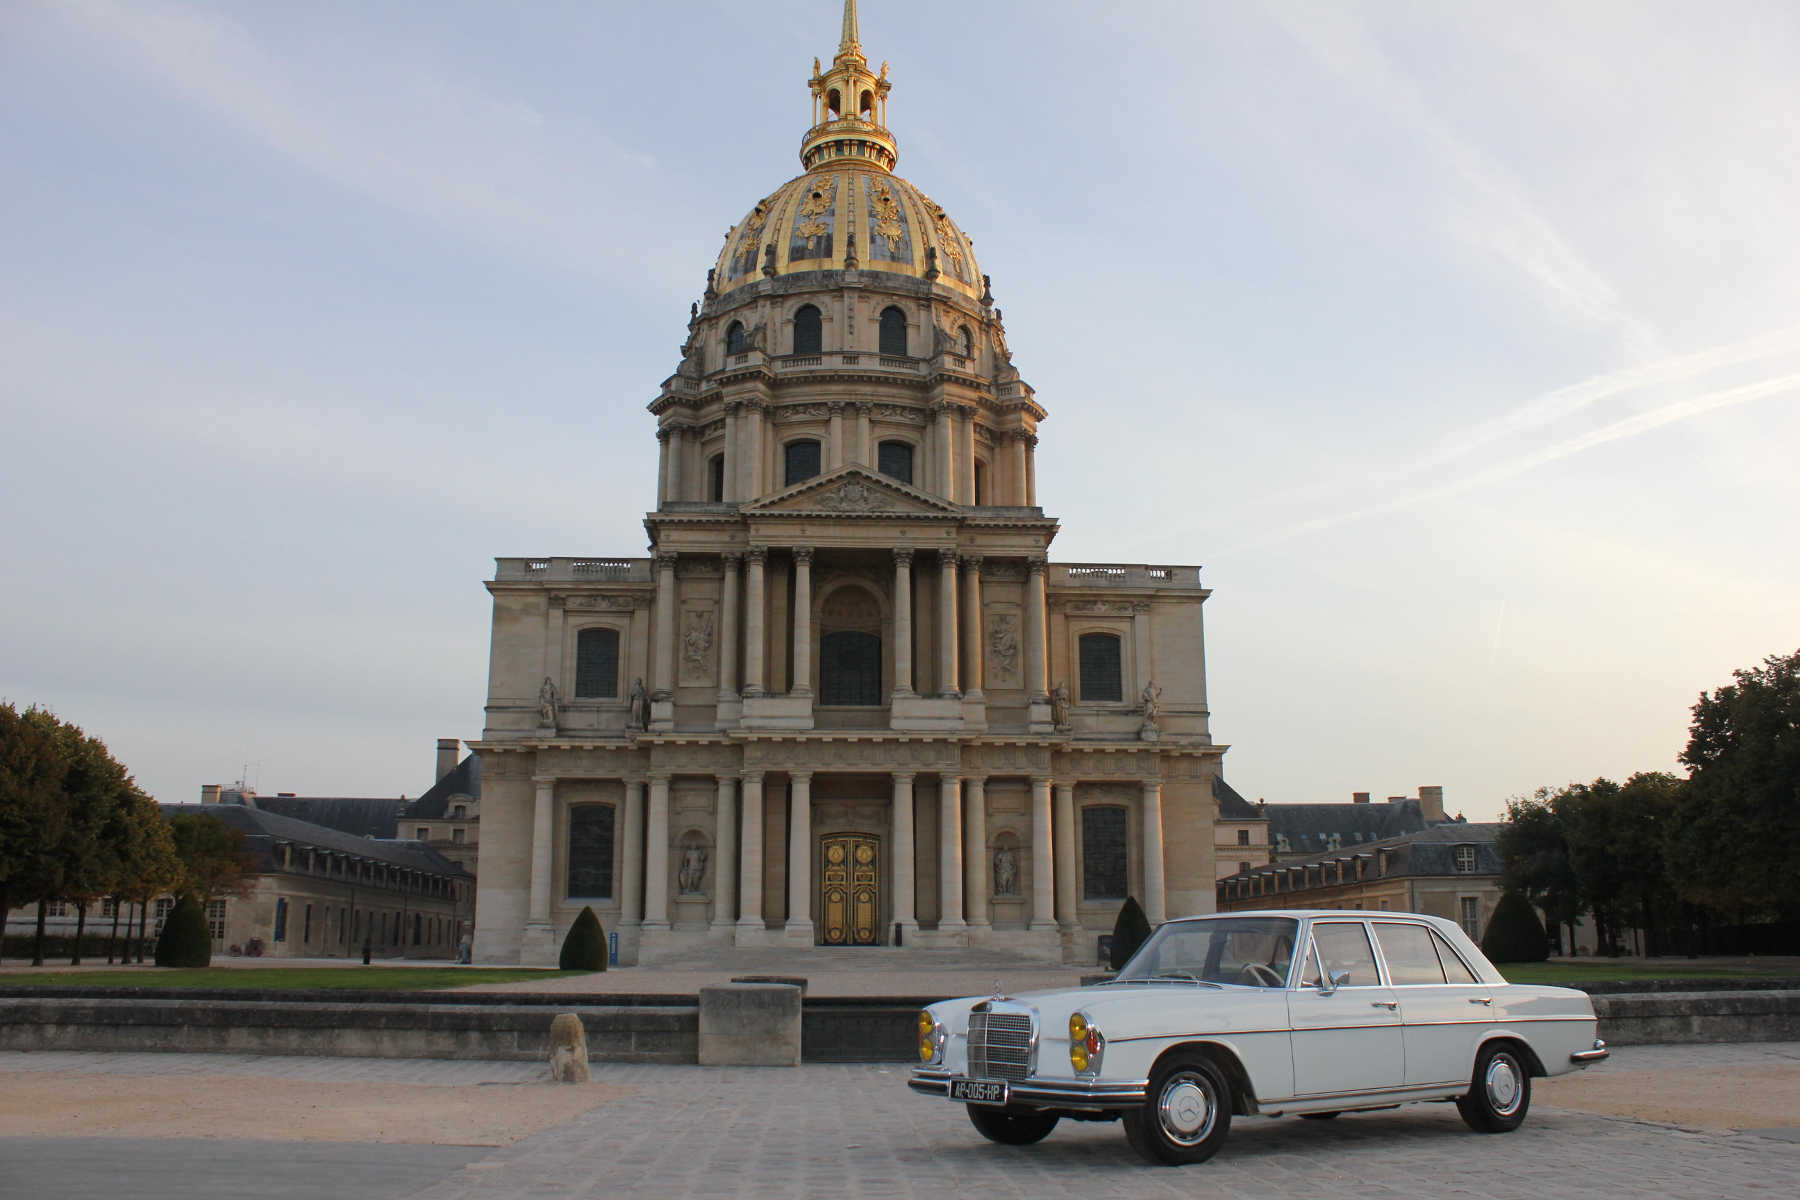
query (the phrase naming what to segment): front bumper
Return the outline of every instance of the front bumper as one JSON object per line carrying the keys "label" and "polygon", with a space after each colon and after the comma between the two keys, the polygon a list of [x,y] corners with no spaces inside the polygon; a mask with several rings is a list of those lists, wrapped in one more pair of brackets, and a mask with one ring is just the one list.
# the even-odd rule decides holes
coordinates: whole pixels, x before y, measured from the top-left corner
{"label": "front bumper", "polygon": [[[1105,1111],[1125,1108],[1144,1103],[1148,1089],[1148,1080],[1117,1082],[1091,1080],[1026,1078],[1018,1081],[1008,1081],[1008,1107],[1052,1108],[1083,1111]],[[947,1097],[951,1072],[935,1069],[917,1069],[907,1085],[918,1092],[939,1097]]]}
{"label": "front bumper", "polygon": [[1595,1038],[1592,1050],[1573,1052],[1570,1056],[1570,1061],[1580,1066],[1586,1066],[1604,1060],[1609,1057],[1610,1053],[1603,1040]]}

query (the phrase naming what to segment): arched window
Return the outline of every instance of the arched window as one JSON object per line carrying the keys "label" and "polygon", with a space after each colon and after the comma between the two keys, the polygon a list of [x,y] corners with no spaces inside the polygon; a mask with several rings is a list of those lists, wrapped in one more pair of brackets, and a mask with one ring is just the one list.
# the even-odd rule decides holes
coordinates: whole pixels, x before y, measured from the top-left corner
{"label": "arched window", "polygon": [[879,353],[883,355],[896,356],[906,356],[908,352],[907,344],[908,334],[905,314],[897,307],[891,306],[883,310],[880,318],[879,337]]}
{"label": "arched window", "polygon": [[987,503],[987,474],[986,465],[978,461],[974,466],[974,477],[973,482],[974,492],[972,503],[978,507]]}
{"label": "arched window", "polygon": [[882,441],[878,447],[878,470],[881,474],[909,484],[914,481],[914,449],[909,443],[897,441]]}
{"label": "arched window", "polygon": [[724,502],[724,458],[723,453],[711,456],[709,463],[709,498],[714,502]]}
{"label": "arched window", "polygon": [[842,103],[840,93],[836,88],[828,90],[826,101],[827,118],[833,120],[838,119],[842,114]]}
{"label": "arched window", "polygon": [[608,628],[592,628],[581,630],[577,636],[575,697],[580,698],[616,698],[618,694],[618,665],[619,635],[617,630]]}
{"label": "arched window", "polygon": [[965,325],[959,328],[957,345],[959,354],[965,357],[973,357],[973,337],[969,328]]}
{"label": "arched window", "polygon": [[746,330],[742,322],[734,320],[727,329],[725,351],[729,355],[745,352],[750,348]]}
{"label": "arched window", "polygon": [[820,354],[822,349],[822,326],[820,310],[815,306],[809,304],[800,308],[794,315],[793,332],[793,354]]}
{"label": "arched window", "polygon": [[615,810],[611,804],[582,804],[569,808],[568,862],[565,894],[569,898],[612,898],[613,880]]}
{"label": "arched window", "polygon": [[1082,808],[1082,867],[1084,900],[1123,900],[1128,892],[1127,863],[1127,812],[1123,806],[1099,805]]}
{"label": "arched window", "polygon": [[830,594],[821,606],[819,621],[819,703],[825,706],[878,706],[883,702],[882,679],[882,611],[878,599],[861,587],[841,587]]}
{"label": "arched window", "polygon": [[1108,701],[1117,702],[1123,700],[1121,640],[1118,635],[1107,633],[1087,633],[1079,637],[1079,671],[1080,699],[1084,702]]}
{"label": "arched window", "polygon": [[817,440],[800,440],[787,443],[784,449],[784,485],[791,485],[819,475],[821,471],[821,446]]}
{"label": "arched window", "polygon": [[873,93],[865,89],[861,94],[859,105],[859,116],[866,121],[873,121]]}

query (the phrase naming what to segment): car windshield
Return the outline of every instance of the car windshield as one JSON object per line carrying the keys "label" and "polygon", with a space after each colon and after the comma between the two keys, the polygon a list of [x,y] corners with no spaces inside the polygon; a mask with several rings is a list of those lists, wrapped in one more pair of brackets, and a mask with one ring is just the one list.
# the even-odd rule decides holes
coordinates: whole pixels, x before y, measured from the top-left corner
{"label": "car windshield", "polygon": [[1126,982],[1165,979],[1274,988],[1285,986],[1296,937],[1297,921],[1287,917],[1220,917],[1166,923],[1156,930],[1119,973],[1116,980]]}

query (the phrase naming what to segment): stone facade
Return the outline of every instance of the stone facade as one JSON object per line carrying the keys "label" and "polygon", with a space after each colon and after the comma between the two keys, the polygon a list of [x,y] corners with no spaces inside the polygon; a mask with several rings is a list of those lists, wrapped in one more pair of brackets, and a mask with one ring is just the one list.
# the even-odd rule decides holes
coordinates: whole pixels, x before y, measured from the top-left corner
{"label": "stone facade", "polygon": [[885,124],[889,80],[862,56],[852,2],[837,57],[811,79],[814,123],[802,145],[803,175],[777,189],[732,230],[690,320],[680,366],[651,404],[661,452],[657,507],[646,518],[653,556],[497,560],[482,767],[482,847],[475,956],[481,961],[548,963],[584,904],[620,935],[622,962],[640,962],[709,944],[998,945],[1052,960],[1087,960],[1127,894],[1139,896],[1152,920],[1213,907],[1215,778],[1223,748],[1210,740],[1198,567],[1050,562],[1057,522],[1036,505],[1035,444],[1045,412],[1012,363],[1000,314],[967,238],[924,193],[890,173],[898,152]]}

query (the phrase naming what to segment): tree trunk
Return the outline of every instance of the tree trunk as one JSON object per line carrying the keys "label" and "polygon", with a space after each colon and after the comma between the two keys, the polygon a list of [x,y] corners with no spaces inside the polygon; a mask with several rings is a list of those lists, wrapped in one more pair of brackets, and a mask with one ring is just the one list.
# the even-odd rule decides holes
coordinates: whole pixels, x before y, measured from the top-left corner
{"label": "tree trunk", "polygon": [[86,900],[77,903],[78,921],[70,966],[81,965],[82,938],[85,930]]}
{"label": "tree trunk", "polygon": [[136,961],[139,965],[144,962],[145,949],[144,945],[147,935],[147,916],[149,903],[147,899],[140,902],[137,946],[136,951]]}
{"label": "tree trunk", "polygon": [[32,966],[44,966],[44,943],[46,935],[47,900],[40,899],[37,907]]}
{"label": "tree trunk", "polygon": [[112,965],[115,960],[115,952],[117,948],[117,938],[119,922],[119,901],[116,896],[113,901],[114,908],[113,919],[108,941],[107,956],[107,964]]}

